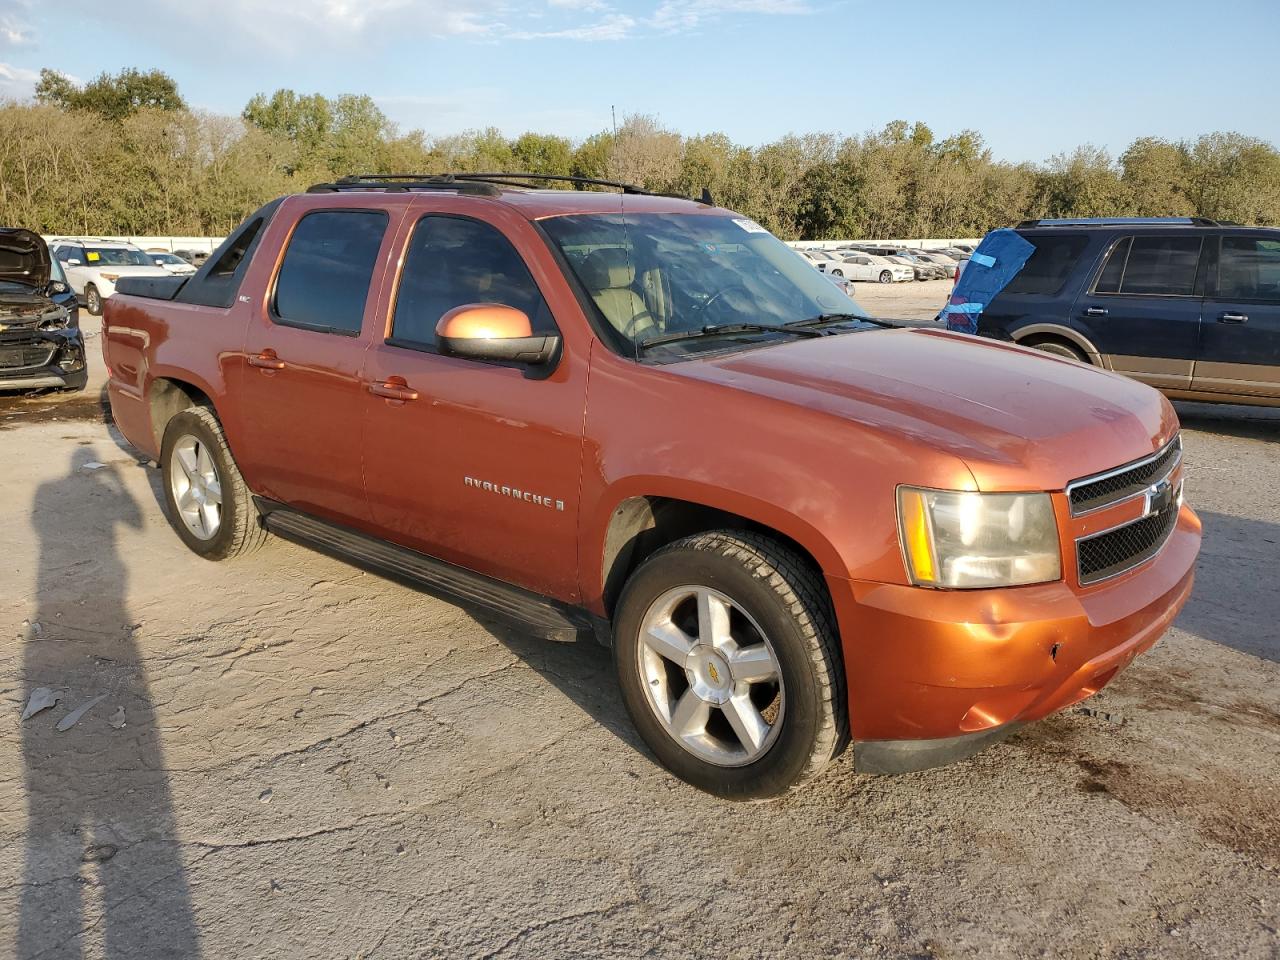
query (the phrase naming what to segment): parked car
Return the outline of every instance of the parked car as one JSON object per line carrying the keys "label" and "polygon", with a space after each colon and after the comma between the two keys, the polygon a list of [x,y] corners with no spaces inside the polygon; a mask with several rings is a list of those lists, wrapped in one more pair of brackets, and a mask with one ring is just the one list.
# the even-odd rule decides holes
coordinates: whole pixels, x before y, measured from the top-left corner
{"label": "parked car", "polygon": [[921,281],[945,278],[945,272],[931,262],[918,258],[912,253],[900,251],[893,254],[886,255],[885,258],[891,262],[903,264],[912,268],[914,273],[914,279]]}
{"label": "parked car", "polygon": [[177,256],[198,269],[208,259],[210,255],[208,251],[184,249],[174,250],[174,255]]}
{"label": "parked car", "polygon": [[1027,220],[1016,231],[1036,248],[1022,269],[979,315],[979,335],[1009,340],[1130,376],[1179,399],[1280,405],[1280,229],[1241,226],[1197,218],[1137,219]]}
{"label": "parked car", "polygon": [[859,252],[854,252],[828,263],[826,271],[838,277],[847,277],[852,280],[861,281],[873,281],[883,283],[901,282],[914,280],[915,276],[914,270],[908,265],[894,263],[882,257]]}
{"label": "parked car", "polygon": [[926,260],[938,266],[942,269],[943,273],[946,278],[955,278],[959,261],[940,253],[932,251],[918,251],[917,255],[920,259]]}
{"label": "parked car", "polygon": [[813,263],[818,270],[825,273],[827,268],[833,262],[839,259],[838,255],[830,251],[824,250],[802,250],[802,254]]}
{"label": "parked car", "polygon": [[844,276],[839,276],[831,274],[824,274],[825,277],[832,283],[843,293],[851,299],[854,299],[853,282]]}
{"label": "parked car", "polygon": [[66,390],[82,390],[87,381],[86,355],[74,295],[50,253],[45,240],[35,232],[19,228],[0,228],[0,390],[52,388]]}
{"label": "parked car", "polygon": [[164,251],[159,252],[149,252],[148,255],[154,263],[172,274],[179,276],[190,276],[196,272],[196,267],[191,263],[175,254]]}
{"label": "parked car", "polygon": [[967,261],[970,257],[972,252],[952,247],[943,248],[940,252],[950,257],[959,262]]}
{"label": "parked car", "polygon": [[632,192],[520,190],[511,175],[344,179],[268,204],[237,230],[195,277],[126,278],[106,309],[103,335],[113,418],[129,442],[158,463],[166,508],[179,539],[212,561],[246,553],[271,531],[443,593],[542,636],[573,637],[586,628],[611,649],[624,704],[646,744],[680,778],[726,798],[773,797],[813,777],[852,739],[856,768],[885,773],[930,766],[970,754],[1014,729],[1092,695],[1159,638],[1190,593],[1201,525],[1183,500],[1178,423],[1170,402],[1145,385],[1040,353],[938,330],[884,330],[757,223],[703,203]]}
{"label": "parked car", "polygon": [[96,316],[101,315],[103,302],[114,294],[116,281],[125,276],[167,276],[169,272],[152,262],[151,256],[133,244],[90,238],[58,238],[52,245],[52,254],[61,264],[70,285],[90,314]]}

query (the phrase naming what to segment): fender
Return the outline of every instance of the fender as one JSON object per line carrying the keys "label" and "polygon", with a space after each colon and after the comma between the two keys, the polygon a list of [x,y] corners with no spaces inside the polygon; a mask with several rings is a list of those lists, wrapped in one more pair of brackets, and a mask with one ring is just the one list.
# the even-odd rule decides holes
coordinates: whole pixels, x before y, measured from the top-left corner
{"label": "fender", "polygon": [[847,578],[849,574],[839,552],[826,536],[809,523],[770,502],[721,487],[690,480],[658,475],[635,475],[618,480],[609,486],[590,509],[583,503],[580,533],[584,551],[580,563],[583,600],[592,612],[603,615],[605,611],[604,599],[606,590],[604,563],[611,520],[622,504],[637,498],[654,497],[665,498],[735,515],[772,530],[794,541],[810,554],[826,575]]}

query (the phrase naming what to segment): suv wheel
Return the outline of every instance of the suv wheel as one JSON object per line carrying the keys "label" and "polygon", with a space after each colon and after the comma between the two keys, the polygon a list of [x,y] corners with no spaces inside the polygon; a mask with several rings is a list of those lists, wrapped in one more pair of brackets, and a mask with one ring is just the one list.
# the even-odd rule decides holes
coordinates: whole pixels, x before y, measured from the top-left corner
{"label": "suv wheel", "polygon": [[891,272],[887,270],[881,272],[878,279],[880,283],[885,284],[891,283],[893,278]]}
{"label": "suv wheel", "polygon": [[838,277],[843,277],[844,275],[842,269],[834,269],[830,271],[831,275]]}
{"label": "suv wheel", "polygon": [[102,299],[97,288],[92,284],[88,284],[85,290],[85,297],[86,307],[89,313],[93,316],[100,316],[103,310]]}
{"label": "suv wheel", "polygon": [[1051,354],[1087,364],[1088,360],[1082,352],[1068,343],[1058,340],[1044,340],[1027,345],[1039,350]]}
{"label": "suv wheel", "polygon": [[169,518],[177,534],[192,551],[209,560],[218,560],[259,548],[267,534],[260,521],[249,491],[233,459],[216,416],[208,408],[192,407],[174,416],[166,426],[162,443],[160,463]]}
{"label": "suv wheel", "polygon": [[641,736],[665,766],[688,783],[727,799],[759,799],[780,795],[818,774],[843,746],[847,729],[843,676],[829,599],[820,576],[791,551],[767,537],[740,531],[716,531],[690,537],[663,548],[643,563],[626,584],[615,617],[615,665],[626,707]]}

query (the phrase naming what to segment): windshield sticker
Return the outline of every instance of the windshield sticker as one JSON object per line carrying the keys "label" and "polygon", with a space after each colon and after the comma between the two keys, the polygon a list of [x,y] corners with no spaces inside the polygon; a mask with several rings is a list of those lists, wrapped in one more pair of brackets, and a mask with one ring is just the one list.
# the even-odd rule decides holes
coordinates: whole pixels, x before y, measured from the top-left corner
{"label": "windshield sticker", "polygon": [[89,251],[86,255],[88,262],[94,262],[100,260],[100,253],[93,251]]}
{"label": "windshield sticker", "polygon": [[748,219],[738,219],[736,218],[732,221],[748,233],[767,233],[768,231],[757,223]]}

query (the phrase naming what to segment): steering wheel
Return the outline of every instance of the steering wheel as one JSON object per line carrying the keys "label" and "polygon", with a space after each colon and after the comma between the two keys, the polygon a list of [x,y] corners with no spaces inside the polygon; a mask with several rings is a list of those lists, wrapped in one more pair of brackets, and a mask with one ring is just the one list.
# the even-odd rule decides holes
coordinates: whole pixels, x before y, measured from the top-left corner
{"label": "steering wheel", "polygon": [[719,290],[700,305],[696,309],[699,316],[704,316],[709,309],[722,298],[731,291],[739,290],[746,294],[749,299],[751,292],[743,283],[735,283]]}

